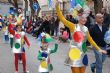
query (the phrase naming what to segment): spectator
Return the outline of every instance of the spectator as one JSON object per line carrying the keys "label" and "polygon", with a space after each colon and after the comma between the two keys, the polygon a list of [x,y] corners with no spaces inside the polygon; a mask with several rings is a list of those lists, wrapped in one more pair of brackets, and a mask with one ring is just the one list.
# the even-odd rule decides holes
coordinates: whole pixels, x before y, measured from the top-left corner
{"label": "spectator", "polygon": [[[104,36],[107,30],[107,27],[104,26],[103,21],[104,21],[103,16],[101,13],[97,13],[99,14],[96,14],[96,24],[90,29],[90,33],[94,41],[98,44],[101,49],[106,50],[106,42],[104,40]],[[99,53],[95,48],[94,51],[96,59],[95,63],[92,63],[91,65],[91,69],[93,73],[97,73],[102,73],[103,64],[106,58],[106,55],[104,54]],[[95,68],[96,68],[96,72],[95,72]]]}
{"label": "spectator", "polygon": [[[97,45],[92,39],[90,35],[87,27],[83,25],[85,24],[87,20],[85,16],[84,15],[80,16],[79,17],[78,24],[74,25],[76,24],[69,22],[71,21],[66,20],[62,14],[60,8],[59,9],[59,4],[58,0],[55,2],[57,2],[56,5],[56,11],[59,18],[63,23],[63,24],[69,28],[71,32],[72,37],[73,37],[70,43],[70,51],[68,57],[65,62],[67,66],[68,65],[71,69],[72,73],[85,73],[86,68],[87,64],[88,66],[87,59],[85,63],[84,59],[85,61],[85,58],[88,59],[86,53],[87,52],[82,49],[86,49],[86,47],[82,48],[84,42],[86,42],[88,40],[95,48],[96,49],[100,52],[103,53],[107,54],[105,53],[107,52],[101,49]],[[76,51],[74,51],[75,49],[81,51],[79,53],[79,56],[80,55],[78,59],[74,59],[77,57],[75,55],[77,55],[78,55],[78,53],[74,52]],[[75,53],[77,53],[74,55],[71,55],[72,54]]]}
{"label": "spectator", "polygon": [[55,18],[53,16],[50,20],[50,26],[51,32],[51,36],[54,36],[54,32],[55,26]]}
{"label": "spectator", "polygon": [[59,30],[58,32],[59,29],[59,25],[60,21],[57,16],[55,23],[55,36],[57,37]]}
{"label": "spectator", "polygon": [[65,42],[67,42],[69,35],[67,31],[63,28],[60,28],[60,33],[59,40]]}
{"label": "spectator", "polygon": [[88,29],[92,26],[93,26],[94,23],[95,25],[95,17],[92,12],[92,10],[87,18],[87,21],[85,25],[86,27],[87,25]]}
{"label": "spectator", "polygon": [[104,8],[102,8],[101,13],[103,14],[104,18],[104,22],[103,22],[106,27],[108,28],[110,23],[110,14],[108,14],[106,9]]}

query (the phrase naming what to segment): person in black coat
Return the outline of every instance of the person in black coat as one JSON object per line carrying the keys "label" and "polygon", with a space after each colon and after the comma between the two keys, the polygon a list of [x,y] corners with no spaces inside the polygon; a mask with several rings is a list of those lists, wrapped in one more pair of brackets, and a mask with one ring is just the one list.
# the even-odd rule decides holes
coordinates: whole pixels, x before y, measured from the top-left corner
{"label": "person in black coat", "polygon": [[[106,45],[107,45],[105,41],[104,40],[104,36],[107,30],[108,30],[107,27],[105,27],[103,23],[104,19],[102,14],[101,13],[97,13],[99,14],[96,14],[96,23],[92,28],[91,26],[90,33],[90,34],[95,42],[96,42],[98,46],[100,46],[101,49],[106,50]],[[104,54],[98,53],[98,51],[94,49],[95,56],[96,58],[96,62],[91,64],[91,69],[93,73],[102,73],[103,63],[105,61],[106,55]],[[94,72],[95,70],[94,69],[96,68],[96,72]]]}
{"label": "person in black coat", "polygon": [[48,18],[46,18],[48,17],[44,18],[43,22],[39,28],[38,31],[37,36],[37,38],[39,34],[43,32],[45,32],[49,34],[50,34],[50,24]]}
{"label": "person in black coat", "polygon": [[104,8],[102,8],[101,13],[103,14],[104,18],[104,22],[103,22],[106,27],[108,28],[110,23],[110,14],[106,12],[108,11]]}
{"label": "person in black coat", "polygon": [[53,17],[51,17],[49,21],[50,25],[50,29],[51,33],[50,32],[51,36],[55,36],[54,35],[55,23],[55,18]]}
{"label": "person in black coat", "polygon": [[55,21],[55,36],[57,37],[58,36],[59,28],[60,21],[58,17],[57,17]]}

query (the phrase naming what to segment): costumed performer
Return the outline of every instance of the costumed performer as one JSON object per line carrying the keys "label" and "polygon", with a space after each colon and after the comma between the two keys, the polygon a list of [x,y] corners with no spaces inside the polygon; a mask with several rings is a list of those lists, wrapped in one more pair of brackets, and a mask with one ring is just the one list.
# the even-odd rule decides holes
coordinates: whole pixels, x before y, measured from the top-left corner
{"label": "costumed performer", "polygon": [[90,35],[88,29],[84,24],[85,24],[87,20],[86,15],[80,13],[79,15],[80,15],[78,19],[78,24],[76,24],[72,23],[65,19],[59,7],[59,3],[58,0],[56,0],[56,11],[59,18],[62,23],[63,21],[63,24],[69,28],[71,32],[72,39],[70,43],[70,48],[69,46],[70,50],[68,54],[68,57],[65,62],[66,64],[67,65],[71,67],[71,69],[72,73],[85,73],[86,67],[88,64],[87,52],[86,54],[87,50],[86,41],[88,40],[92,46],[94,46],[99,52],[107,54],[106,53],[106,51],[100,49],[97,45],[93,40]]}
{"label": "costumed performer", "polygon": [[39,73],[48,73],[53,70],[53,68],[50,58],[50,54],[55,53],[56,52],[58,48],[58,44],[55,44],[55,47],[52,49],[49,48],[48,45],[49,47],[49,42],[53,41],[52,40],[52,38],[50,37],[51,36],[45,33],[41,33],[39,37],[37,38],[40,38],[41,43],[41,47],[40,45],[41,49],[39,51],[38,56],[38,60],[40,60]]}
{"label": "costumed performer", "polygon": [[[10,33],[13,35],[14,39],[12,50],[15,56],[15,69],[16,69],[15,73],[18,73],[18,64],[19,54],[20,54],[22,59],[23,65],[23,71],[24,73],[28,73],[29,71],[26,70],[26,60],[24,48],[24,42],[26,42],[28,46],[29,49],[30,45],[30,44],[25,34],[26,33],[22,31],[22,21],[19,20],[21,19],[17,20],[16,31],[12,29],[10,29]],[[20,16],[22,17],[21,14]]]}

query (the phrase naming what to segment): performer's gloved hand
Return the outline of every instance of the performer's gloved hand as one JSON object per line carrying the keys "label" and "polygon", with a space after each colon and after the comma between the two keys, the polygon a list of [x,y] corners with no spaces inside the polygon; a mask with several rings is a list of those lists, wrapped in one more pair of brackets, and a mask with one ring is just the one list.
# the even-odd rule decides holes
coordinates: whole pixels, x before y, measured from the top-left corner
{"label": "performer's gloved hand", "polygon": [[55,44],[55,48],[58,48],[58,44],[56,42]]}

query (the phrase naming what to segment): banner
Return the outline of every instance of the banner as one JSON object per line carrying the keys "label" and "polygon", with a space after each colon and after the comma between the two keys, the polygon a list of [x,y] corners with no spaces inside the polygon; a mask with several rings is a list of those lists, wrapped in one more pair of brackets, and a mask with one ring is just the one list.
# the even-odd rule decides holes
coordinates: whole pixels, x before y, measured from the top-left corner
{"label": "banner", "polygon": [[53,1],[52,0],[48,0],[48,6],[49,10],[52,10],[53,6],[51,5],[53,5]]}
{"label": "banner", "polygon": [[38,3],[34,3],[33,5],[33,9],[37,12],[40,7]]}
{"label": "banner", "polygon": [[71,8],[73,8],[77,5],[76,0],[70,0],[71,6]]}

